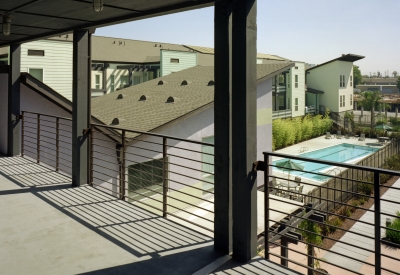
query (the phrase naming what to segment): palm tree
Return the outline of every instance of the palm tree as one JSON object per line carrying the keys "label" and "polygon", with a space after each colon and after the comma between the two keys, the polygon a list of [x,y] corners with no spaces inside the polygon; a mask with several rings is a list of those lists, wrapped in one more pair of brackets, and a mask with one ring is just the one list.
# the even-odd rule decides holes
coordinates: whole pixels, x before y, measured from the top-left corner
{"label": "palm tree", "polygon": [[379,91],[365,91],[360,94],[360,99],[358,100],[358,104],[363,107],[366,111],[371,111],[371,128],[375,127],[374,126],[375,110],[385,109],[389,109],[389,105],[384,102],[382,93]]}
{"label": "palm tree", "polygon": [[397,77],[398,73],[397,71],[393,71],[392,74],[394,78]]}

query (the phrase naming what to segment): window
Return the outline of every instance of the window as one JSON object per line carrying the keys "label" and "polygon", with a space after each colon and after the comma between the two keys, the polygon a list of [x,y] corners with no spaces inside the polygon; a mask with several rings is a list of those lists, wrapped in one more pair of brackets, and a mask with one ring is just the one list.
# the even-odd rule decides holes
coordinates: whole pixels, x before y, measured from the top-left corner
{"label": "window", "polygon": [[343,95],[343,107],[345,107],[345,95]]}
{"label": "window", "polygon": [[353,96],[354,95],[350,94],[350,104],[352,107],[353,103]]}
{"label": "window", "polygon": [[340,96],[340,107],[344,106],[343,105],[343,99],[341,95]]}
{"label": "window", "polygon": [[345,87],[345,76],[344,75],[340,75],[340,86],[341,88]]}
{"label": "window", "polygon": [[121,82],[120,87],[122,88],[127,87],[129,84],[129,76],[127,75],[123,76],[121,76],[120,79],[120,84]]}
{"label": "window", "polygon": [[170,61],[172,63],[179,63],[179,59],[175,58],[171,58]]}
{"label": "window", "polygon": [[[206,190],[211,191],[212,188],[213,190],[214,184],[213,186],[214,180],[214,147],[212,146],[202,145],[202,168],[203,174],[202,176],[204,181],[203,182],[203,189]],[[202,142],[210,143],[214,144],[214,136],[209,136],[211,137],[206,137],[202,138]]]}
{"label": "window", "polygon": [[290,99],[290,97],[288,97],[287,102],[287,109],[288,109],[292,108],[289,106],[291,106],[290,102],[291,104]]}
{"label": "window", "polygon": [[[142,199],[141,193],[146,193],[146,196],[154,195],[158,192],[162,192],[163,174],[163,159],[157,159],[149,161],[128,166],[128,193],[129,197],[134,196],[138,199]],[[153,190],[154,192],[152,192],[149,190]]]}
{"label": "window", "polygon": [[287,77],[288,78],[287,85],[289,89],[290,87],[290,74],[288,74]]}
{"label": "window", "polygon": [[295,88],[298,88],[298,75],[295,75]]}
{"label": "window", "polygon": [[95,89],[100,89],[100,75],[96,74],[95,77]]}
{"label": "window", "polygon": [[279,96],[279,100],[278,98],[279,102],[279,110],[285,109],[284,108],[285,103],[284,100],[285,100],[284,96]]}
{"label": "window", "polygon": [[111,92],[114,92],[115,90],[115,75],[111,75],[110,78],[110,88]]}
{"label": "window", "polygon": [[298,111],[298,98],[295,98],[295,111]]}
{"label": "window", "polygon": [[350,76],[350,87],[353,87],[353,85],[352,82],[353,84],[352,80],[352,76]]}
{"label": "window", "polygon": [[44,56],[45,54],[44,50],[29,50],[28,48],[28,56]]}
{"label": "window", "polygon": [[35,78],[42,82],[43,82],[43,69],[31,68],[29,68],[29,74],[33,76]]}
{"label": "window", "polygon": [[295,66],[295,69],[298,69],[298,66]]}

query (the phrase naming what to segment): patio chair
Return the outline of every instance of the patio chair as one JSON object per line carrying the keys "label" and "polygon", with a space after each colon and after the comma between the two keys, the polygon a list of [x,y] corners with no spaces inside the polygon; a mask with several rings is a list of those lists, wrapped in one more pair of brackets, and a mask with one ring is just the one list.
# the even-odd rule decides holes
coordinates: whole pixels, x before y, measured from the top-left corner
{"label": "patio chair", "polygon": [[361,133],[359,139],[357,140],[361,141],[365,141],[365,134]]}
{"label": "patio chair", "polygon": [[348,132],[345,136],[346,139],[350,139],[353,135],[352,132]]}
{"label": "patio chair", "polygon": [[296,193],[293,198],[296,201],[303,202],[303,192],[302,194],[304,186],[305,185],[301,185],[297,191],[296,192]]}
{"label": "patio chair", "polygon": [[324,138],[328,139],[331,139],[332,137],[330,132],[326,132],[326,137]]}
{"label": "patio chair", "polygon": [[273,190],[269,193],[274,195],[281,196],[282,194],[282,190],[281,186],[278,183],[276,179],[277,178],[273,178],[272,183]]}
{"label": "patio chair", "polygon": [[300,187],[301,178],[299,177],[295,177],[295,181],[298,187],[299,185]]}
{"label": "patio chair", "polygon": [[339,139],[341,139],[343,137],[341,133],[341,131],[337,131],[337,133],[336,137]]}

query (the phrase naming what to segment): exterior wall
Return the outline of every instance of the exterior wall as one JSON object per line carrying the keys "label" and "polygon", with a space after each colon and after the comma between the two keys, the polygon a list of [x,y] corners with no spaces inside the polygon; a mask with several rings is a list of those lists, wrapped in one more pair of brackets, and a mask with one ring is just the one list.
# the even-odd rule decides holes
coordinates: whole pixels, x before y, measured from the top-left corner
{"label": "exterior wall", "polygon": [[[160,62],[161,70],[161,76],[164,76],[174,72],[176,72],[189,68],[196,66],[197,66],[198,63],[197,58],[197,53],[189,52],[184,52],[164,50],[161,50]],[[179,63],[173,63],[172,64],[171,59],[179,59]]]}
{"label": "exterior wall", "polygon": [[129,74],[128,70],[121,69],[117,69],[115,64],[115,66],[110,65],[110,67],[105,70],[107,70],[106,72],[107,78],[106,85],[107,93],[110,93],[111,91],[111,75],[114,75],[114,83],[115,91],[122,85],[121,76],[128,76]]}
{"label": "exterior wall", "polygon": [[353,110],[353,105],[350,105],[350,96],[351,94],[353,98],[353,85],[350,85],[350,76],[353,76],[353,63],[351,62],[340,61],[336,61],[338,68],[337,79],[337,83],[339,83],[340,77],[339,79],[339,75],[345,75],[345,86],[346,87],[342,88],[339,87],[339,96],[344,94],[345,98],[345,105],[344,107],[340,107],[340,100],[339,103],[339,112],[343,112]]}
{"label": "exterior wall", "polygon": [[[43,69],[43,82],[68,99],[72,100],[72,68],[73,46],[71,42],[47,40],[41,40],[22,44],[21,49],[21,72],[29,72],[29,68]],[[28,56],[28,50],[44,50],[45,54],[44,56]]]}
{"label": "exterior wall", "polygon": [[7,137],[8,121],[7,116],[8,118],[8,74],[0,74],[0,99],[1,97],[0,104],[0,153],[5,154],[7,154]]}
{"label": "exterior wall", "polygon": [[[289,93],[287,94],[291,97],[289,99],[290,101],[290,108],[292,111],[292,117],[303,116],[305,113],[305,78],[304,63],[302,63],[296,62],[294,68],[293,66],[290,70],[290,79],[287,79],[289,85],[287,85]],[[298,88],[295,88],[295,75],[298,75]],[[298,98],[298,111],[295,111],[295,98]]]}
{"label": "exterior wall", "polygon": [[323,66],[316,68],[312,70],[307,73],[307,87],[325,92],[319,97],[319,104],[324,105],[332,111],[335,112],[339,112],[339,95],[338,91],[339,87],[339,75],[337,70],[337,66],[336,62],[332,62]]}

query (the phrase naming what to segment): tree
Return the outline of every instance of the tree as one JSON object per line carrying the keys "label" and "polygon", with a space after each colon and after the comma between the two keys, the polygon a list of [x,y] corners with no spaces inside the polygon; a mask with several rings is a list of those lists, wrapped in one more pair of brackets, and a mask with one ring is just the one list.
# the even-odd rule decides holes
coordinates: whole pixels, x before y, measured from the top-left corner
{"label": "tree", "polygon": [[400,91],[400,75],[398,78],[397,76],[397,81],[396,85],[399,91]]}
{"label": "tree", "polygon": [[393,77],[395,77],[396,78],[398,74],[398,72],[397,71],[393,71],[392,73]]}
{"label": "tree", "polygon": [[361,83],[362,79],[361,70],[360,72],[359,66],[353,65],[353,86],[355,89],[356,85],[357,85]]}
{"label": "tree", "polygon": [[360,94],[360,97],[357,103],[367,111],[371,111],[371,128],[375,126],[374,125],[375,111],[379,110],[382,108],[387,110],[390,106],[384,102],[382,93],[379,91],[365,91]]}
{"label": "tree", "polygon": [[381,76],[381,75],[380,71],[377,71],[377,77],[380,78]]}

